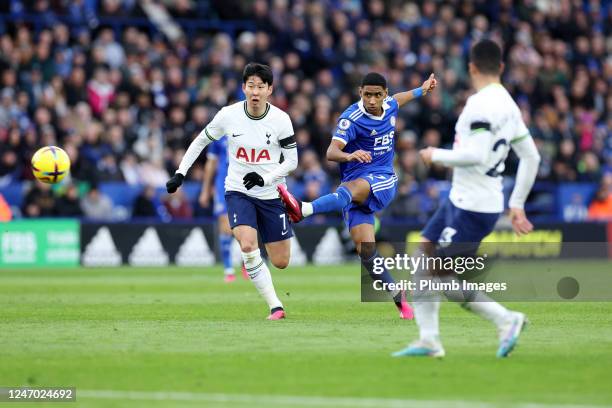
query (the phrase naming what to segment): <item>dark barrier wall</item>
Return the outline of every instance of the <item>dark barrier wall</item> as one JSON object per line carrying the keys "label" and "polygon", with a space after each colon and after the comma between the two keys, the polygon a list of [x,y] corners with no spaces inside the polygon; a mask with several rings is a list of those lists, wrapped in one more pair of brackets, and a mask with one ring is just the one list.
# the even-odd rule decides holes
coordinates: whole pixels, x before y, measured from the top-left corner
{"label": "dark barrier wall", "polygon": [[[81,228],[81,263],[86,266],[115,266],[126,264],[137,266],[162,266],[173,264],[184,266],[202,266],[211,265],[218,261],[218,242],[213,224],[114,224],[82,223]],[[298,265],[313,262],[320,264],[337,264],[346,260],[346,253],[351,251],[345,247],[346,239],[341,238],[342,228],[336,225],[299,227],[295,229],[295,236],[292,240],[292,265]],[[235,242],[232,251],[234,259],[238,264],[241,260],[239,246]]]}
{"label": "dark barrier wall", "polygon": [[86,266],[114,266],[125,264],[136,266],[162,266],[173,264],[184,266],[211,265],[215,263],[215,239],[213,225],[185,224],[96,224],[83,223],[81,227],[81,263]]}
{"label": "dark barrier wall", "polygon": [[[607,224],[603,223],[553,223],[549,224],[538,224],[533,232],[522,239],[529,242],[542,242],[546,240],[559,240],[562,242],[604,242],[608,241]],[[391,225],[387,226],[382,225],[378,235],[379,240],[383,240],[395,242],[403,241],[418,242],[421,230],[417,229]],[[495,230],[486,240],[494,240],[498,242],[512,242],[514,234],[510,229]]]}
{"label": "dark barrier wall", "polygon": [[[173,264],[184,266],[207,266],[218,262],[217,241],[213,225],[189,224],[96,224],[83,223],[81,227],[81,263],[86,266],[114,266],[124,264],[136,266],[163,266]],[[292,265],[299,265],[311,262],[317,264],[336,264],[355,259],[350,240],[342,226],[336,225],[308,225],[294,227],[295,236],[292,240]],[[530,243],[559,242],[607,242],[609,233],[607,224],[591,223],[589,224],[548,224],[538,226],[534,232],[528,236]],[[378,241],[401,242],[419,242],[419,229],[383,224],[378,235]],[[486,241],[503,243],[512,242],[514,234],[509,230],[500,230],[491,234]],[[598,245],[589,256],[608,257],[609,245]],[[236,262],[240,262],[239,248],[234,243],[233,256]]]}

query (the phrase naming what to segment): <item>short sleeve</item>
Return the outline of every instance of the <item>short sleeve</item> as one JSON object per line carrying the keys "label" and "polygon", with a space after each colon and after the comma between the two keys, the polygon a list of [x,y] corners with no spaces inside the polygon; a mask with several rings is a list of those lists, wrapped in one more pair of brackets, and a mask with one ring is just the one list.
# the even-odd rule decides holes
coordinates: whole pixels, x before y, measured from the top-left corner
{"label": "short sleeve", "polygon": [[227,112],[226,108],[222,108],[214,117],[204,130],[205,134],[209,139],[214,140],[218,140],[225,135],[225,124],[226,120]]}
{"label": "short sleeve", "polygon": [[456,133],[464,140],[469,137],[485,133],[488,134],[492,134],[492,123],[490,117],[488,117],[487,113],[477,107],[469,98],[457,121],[455,129]]}
{"label": "short sleeve", "polygon": [[284,117],[283,125],[281,129],[279,140],[285,139],[289,137],[294,136],[294,131],[291,120],[289,116],[290,115],[285,114]]}
{"label": "short sleeve", "polygon": [[355,125],[348,119],[344,118],[339,120],[335,130],[332,139],[334,140],[338,140],[342,142],[346,145],[351,141],[355,139]]}

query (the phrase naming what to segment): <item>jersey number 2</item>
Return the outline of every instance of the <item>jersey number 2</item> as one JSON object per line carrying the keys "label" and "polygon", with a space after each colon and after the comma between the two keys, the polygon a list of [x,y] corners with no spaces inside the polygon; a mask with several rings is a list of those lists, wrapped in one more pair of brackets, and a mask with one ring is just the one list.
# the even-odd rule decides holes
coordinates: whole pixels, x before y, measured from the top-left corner
{"label": "jersey number 2", "polygon": [[[504,155],[498,160],[494,166],[489,169],[486,173],[487,176],[494,177],[498,177],[503,169],[498,170],[501,164],[502,165],[506,158],[506,154],[502,154]],[[508,142],[504,139],[498,139],[494,145],[492,151],[496,152],[500,146],[506,146]]]}

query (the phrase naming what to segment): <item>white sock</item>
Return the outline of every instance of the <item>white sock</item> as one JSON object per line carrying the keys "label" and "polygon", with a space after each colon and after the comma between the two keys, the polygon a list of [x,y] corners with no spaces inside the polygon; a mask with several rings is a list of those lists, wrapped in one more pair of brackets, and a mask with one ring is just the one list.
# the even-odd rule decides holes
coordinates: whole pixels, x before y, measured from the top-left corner
{"label": "white sock", "polygon": [[224,269],[224,274],[225,276],[230,275],[234,275],[234,269],[232,268],[228,268]]}
{"label": "white sock", "polygon": [[483,318],[493,323],[499,327],[506,321],[509,311],[503,306],[493,300],[482,292],[478,292],[475,296],[474,301],[466,303],[464,306],[466,309],[471,311]]}
{"label": "white sock", "polygon": [[[419,329],[419,336],[421,340],[439,341],[439,318],[440,294],[426,289],[416,289],[413,293],[413,303],[415,319]],[[420,282],[423,280],[430,280],[434,279],[422,263],[415,271],[412,281],[417,285],[417,288],[421,287]],[[413,255],[414,259],[424,256],[424,252],[419,248]]]}
{"label": "white sock", "polygon": [[428,340],[439,341],[439,313],[440,301],[432,299],[427,301],[415,301],[413,302],[415,318],[418,326],[421,340]]}
{"label": "white sock", "polygon": [[261,257],[259,248],[249,253],[242,252],[242,255],[246,270],[253,283],[262,297],[266,300],[270,309],[279,307],[283,307],[275,292],[270,272],[266,264]]}
{"label": "white sock", "polygon": [[302,202],[301,211],[302,209],[302,215],[305,217],[307,217],[313,214],[313,206],[311,202]]}

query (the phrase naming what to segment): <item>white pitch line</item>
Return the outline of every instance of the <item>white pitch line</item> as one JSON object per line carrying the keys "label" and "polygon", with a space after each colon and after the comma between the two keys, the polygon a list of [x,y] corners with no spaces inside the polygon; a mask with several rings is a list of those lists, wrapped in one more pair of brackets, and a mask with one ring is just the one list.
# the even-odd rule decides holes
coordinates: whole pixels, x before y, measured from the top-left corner
{"label": "white pitch line", "polygon": [[362,398],[315,396],[266,395],[252,394],[199,393],[185,392],[124,391],[114,390],[77,390],[76,394],[77,398],[128,400],[169,401],[179,401],[221,403],[234,404],[239,403],[286,407],[293,406],[328,407],[381,408],[404,408],[408,407],[431,408],[491,408],[495,407],[516,408],[601,408],[605,406],[526,403],[513,404],[509,403],[493,403],[469,401],[420,400],[412,399]]}

